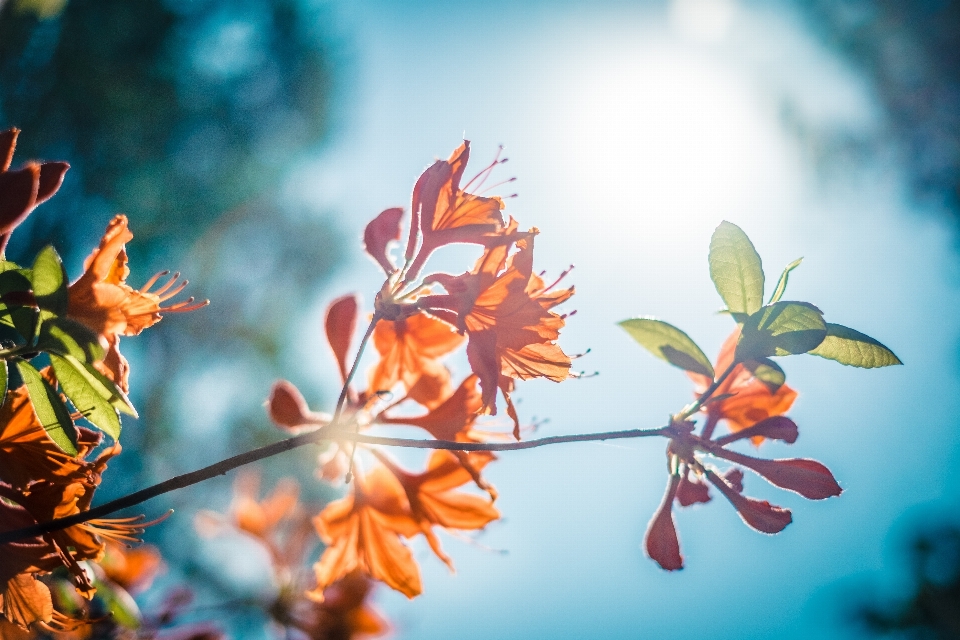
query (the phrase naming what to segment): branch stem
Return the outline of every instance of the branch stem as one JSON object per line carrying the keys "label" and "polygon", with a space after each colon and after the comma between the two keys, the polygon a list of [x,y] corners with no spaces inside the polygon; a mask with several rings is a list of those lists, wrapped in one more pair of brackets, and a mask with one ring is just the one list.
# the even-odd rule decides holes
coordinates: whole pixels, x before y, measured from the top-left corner
{"label": "branch stem", "polygon": [[510,451],[535,448],[554,444],[661,436],[670,437],[673,433],[669,426],[649,429],[639,429],[549,437],[517,442],[496,442],[490,443],[396,438],[373,436],[355,433],[351,430],[336,430],[333,423],[316,431],[296,436],[234,456],[198,470],[178,476],[82,512],[76,514],[23,528],[0,533],[0,544],[8,543],[41,535],[107,516],[123,509],[138,505],[152,498],[208,480],[242,466],[306,445],[326,441],[345,441],[373,445],[426,449],[440,449],[454,451]]}

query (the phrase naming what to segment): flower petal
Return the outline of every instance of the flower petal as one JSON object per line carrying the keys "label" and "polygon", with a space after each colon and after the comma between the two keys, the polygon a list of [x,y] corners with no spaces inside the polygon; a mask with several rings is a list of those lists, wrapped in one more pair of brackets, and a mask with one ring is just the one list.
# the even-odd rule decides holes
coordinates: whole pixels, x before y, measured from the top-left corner
{"label": "flower petal", "polygon": [[668,571],[679,570],[683,568],[683,559],[680,552],[679,542],[672,514],[672,504],[677,493],[681,477],[671,474],[664,497],[658,510],[649,524],[645,539],[645,547],[648,555],[664,569]]}
{"label": "flower petal", "polygon": [[347,356],[356,326],[359,305],[357,295],[351,294],[336,299],[328,307],[325,318],[325,329],[327,338],[336,359],[341,375],[341,379],[345,381],[348,375],[347,362]]}
{"label": "flower petal", "polygon": [[384,269],[385,273],[390,274],[397,269],[392,263],[387,252],[388,244],[392,241],[399,241],[401,234],[401,221],[403,213],[403,208],[391,208],[383,211],[366,226],[364,233],[364,247],[368,254]]}

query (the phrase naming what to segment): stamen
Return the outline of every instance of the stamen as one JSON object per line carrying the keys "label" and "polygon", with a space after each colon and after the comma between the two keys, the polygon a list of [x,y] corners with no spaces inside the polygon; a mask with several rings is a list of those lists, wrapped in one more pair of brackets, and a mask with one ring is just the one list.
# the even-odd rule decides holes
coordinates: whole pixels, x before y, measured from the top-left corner
{"label": "stamen", "polygon": [[161,288],[153,293],[158,296],[161,295],[177,282],[180,276],[180,272],[176,272]]}
{"label": "stamen", "polygon": [[511,183],[516,181],[517,177],[513,177],[504,180],[489,186],[485,188],[481,191],[475,191],[475,195],[481,195],[490,191],[505,184]]}
{"label": "stamen", "polygon": [[505,163],[507,159],[500,160],[500,156],[503,150],[503,145],[500,145],[495,155],[494,159],[488,166],[483,169],[464,185],[461,187],[461,191],[465,191],[473,185],[475,181],[479,180],[475,187],[479,189],[483,184],[494,168],[499,164]]}
{"label": "stamen", "polygon": [[170,272],[169,270],[165,270],[159,272],[155,274],[145,283],[141,289],[141,293],[147,293],[152,286],[157,282],[159,278],[163,277],[169,274]]}
{"label": "stamen", "polygon": [[[550,285],[541,290],[541,293],[544,293],[550,290],[559,284],[575,267],[572,263],[567,269],[560,273],[556,280]],[[540,277],[543,277],[545,271],[540,274]]]}
{"label": "stamen", "polygon": [[199,302],[193,303],[194,299],[193,297],[169,307],[163,307],[158,310],[165,313],[182,313],[194,311],[209,305],[210,301],[206,299]]}
{"label": "stamen", "polygon": [[169,283],[163,288],[154,293],[159,297],[161,302],[170,299],[178,294],[189,284],[189,280],[184,280],[169,291],[165,290],[174,282]]}

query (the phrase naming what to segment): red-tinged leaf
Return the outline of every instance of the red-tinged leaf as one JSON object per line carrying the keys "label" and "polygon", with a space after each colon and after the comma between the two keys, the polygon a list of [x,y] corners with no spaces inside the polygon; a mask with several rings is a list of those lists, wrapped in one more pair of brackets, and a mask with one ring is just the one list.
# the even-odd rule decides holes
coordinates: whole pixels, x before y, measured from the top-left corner
{"label": "red-tinged leaf", "polygon": [[722,478],[708,470],[706,474],[709,480],[719,489],[735,508],[743,521],[752,528],[763,533],[773,534],[778,533],[792,522],[792,515],[789,510],[773,505],[768,502],[746,497],[740,494]]}
{"label": "red-tinged leaf", "polygon": [[356,295],[352,294],[335,299],[327,309],[325,320],[325,328],[328,341],[332,349],[338,364],[342,380],[346,380],[348,371],[347,364],[347,356],[356,327],[358,312],[358,299]]}
{"label": "red-tinged leaf", "polygon": [[40,165],[40,173],[36,205],[42,204],[56,193],[62,184],[64,177],[70,166],[67,162],[46,162]]}
{"label": "red-tinged leaf", "polygon": [[680,482],[680,476],[671,475],[663,500],[656,514],[650,522],[645,539],[645,547],[648,555],[664,569],[668,571],[679,570],[683,568],[683,560],[680,551],[679,542],[672,514],[672,505],[677,493]]}
{"label": "red-tinged leaf", "polygon": [[389,275],[397,269],[392,263],[387,252],[388,244],[393,241],[399,241],[401,236],[401,221],[403,213],[403,208],[391,208],[383,211],[366,226],[364,233],[364,247],[367,252],[384,270]]}
{"label": "red-tinged leaf", "polygon": [[812,459],[788,459],[766,460],[755,458],[734,452],[723,450],[715,454],[751,469],[776,486],[795,492],[809,499],[819,500],[840,495],[842,491],[831,472],[822,464]]}
{"label": "red-tinged leaf", "polygon": [[12,161],[16,145],[19,129],[12,128],[7,130],[0,132],[0,171],[7,171]]}
{"label": "red-tinged leaf", "polygon": [[676,500],[681,506],[686,507],[698,503],[708,503],[711,499],[708,486],[699,479],[691,480],[685,475],[680,481],[676,496]]}
{"label": "red-tinged leaf", "polygon": [[723,446],[741,439],[758,437],[784,441],[789,444],[793,444],[798,439],[798,428],[795,422],[785,416],[774,416],[761,421],[751,427],[727,435],[716,440],[717,445]]}
{"label": "red-tinged leaf", "polygon": [[279,380],[273,384],[267,403],[267,407],[270,418],[275,425],[287,431],[298,433],[311,428],[315,428],[329,423],[331,419],[329,415],[311,412],[306,401],[295,385],[285,380]]}
{"label": "red-tinged leaf", "polygon": [[8,171],[0,173],[0,234],[5,234],[10,232],[19,225],[36,205],[40,174],[40,164],[30,163],[22,169],[15,171]]}

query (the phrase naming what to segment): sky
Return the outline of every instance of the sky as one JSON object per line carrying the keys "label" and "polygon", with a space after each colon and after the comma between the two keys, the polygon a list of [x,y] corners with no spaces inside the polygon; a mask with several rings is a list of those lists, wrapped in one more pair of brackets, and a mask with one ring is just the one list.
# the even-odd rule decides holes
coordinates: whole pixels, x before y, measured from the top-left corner
{"label": "sky", "polygon": [[[959,461],[952,412],[941,410],[958,393],[956,313],[960,312],[954,239],[944,224],[911,205],[898,167],[883,160],[815,164],[810,142],[784,119],[785,110],[814,128],[876,131],[885,124],[869,85],[817,41],[784,4],[748,5],[731,0],[680,0],[660,4],[463,2],[442,4],[363,0],[336,4],[339,26],[353,50],[348,93],[334,142],[290,180],[289,194],[340,212],[344,236],[358,239],[354,260],[331,285],[302,334],[304,349],[315,356],[309,374],[334,389],[336,371],[318,326],[328,300],[356,289],[371,303],[380,272],[358,249],[365,222],[387,207],[408,205],[413,182],[425,167],[469,138],[476,171],[504,145],[504,194],[517,193],[506,209],[525,227],[539,227],[535,266],[555,275],[571,264],[577,293],[566,309],[577,309],[560,339],[566,352],[591,351],[575,365],[598,375],[557,385],[543,380],[520,384],[522,418],[547,420],[538,431],[541,436],[657,426],[690,399],[690,383],[682,373],[647,355],[615,323],[630,316],[653,315],[683,328],[713,357],[732,326],[708,276],[707,251],[712,230],[725,219],[746,230],[763,258],[769,292],[784,265],[802,256],[785,298],[811,301],[825,311],[826,319],[861,330],[892,347],[906,366],[867,371],[804,355],[780,361],[800,397],[790,414],[801,427],[796,445],[763,444],[763,457],[812,457],[829,466],[845,490],[841,497],[813,503],[747,475],[746,493],[793,509],[795,521],[779,536],[765,536],[747,528],[722,498],[675,514],[687,568],[668,575],[645,556],[640,544],[666,484],[664,442],[651,440],[565,445],[505,454],[489,471],[504,518],[472,541],[442,540],[458,569],[452,576],[424,545],[413,545],[424,575],[424,594],[412,602],[382,587],[376,599],[400,639],[575,638],[656,638],[696,632],[716,638],[850,638],[851,630],[839,624],[843,605],[867,580],[898,587],[898,551],[911,522],[957,505],[957,478],[944,471]],[[476,252],[451,250],[432,263],[437,270],[462,271]]]}

